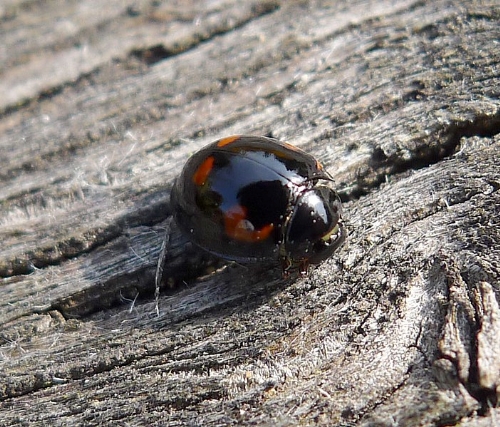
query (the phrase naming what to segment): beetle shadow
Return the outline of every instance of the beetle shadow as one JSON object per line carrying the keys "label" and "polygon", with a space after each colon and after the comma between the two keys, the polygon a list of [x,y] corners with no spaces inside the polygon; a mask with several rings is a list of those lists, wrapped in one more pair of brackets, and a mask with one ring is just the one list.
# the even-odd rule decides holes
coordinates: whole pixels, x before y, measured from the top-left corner
{"label": "beetle shadow", "polygon": [[192,244],[180,231],[172,219],[167,233],[168,237],[167,247],[165,251],[166,256],[159,296],[159,314],[163,321],[179,320],[178,315],[185,319],[212,311],[216,316],[223,315],[227,310],[240,309],[250,309],[260,302],[265,304],[274,293],[282,289],[293,281],[293,277],[284,280],[281,267],[277,262],[253,263],[243,264],[218,258]]}
{"label": "beetle shadow", "polygon": [[[194,245],[178,228],[171,214],[169,192],[163,191],[143,197],[136,204],[138,209],[132,209],[128,215],[118,220],[120,228],[124,230],[119,237],[92,251],[82,263],[82,276],[90,285],[77,292],[55,302],[55,306],[68,317],[84,318],[90,315],[115,316],[121,311],[126,318],[129,311],[136,321],[142,319],[153,321],[159,320],[160,324],[212,311],[221,313],[233,305],[251,307],[262,295],[265,301],[270,292],[288,281],[281,278],[281,267],[277,264],[238,264],[220,259]],[[160,254],[160,248],[164,239],[168,240],[158,301],[160,314],[158,318],[155,307],[155,272]]]}
{"label": "beetle shadow", "polygon": [[169,328],[173,324],[185,321],[196,321],[195,319],[206,322],[212,319],[216,320],[227,317],[236,311],[240,313],[249,312],[267,303],[278,293],[294,282],[292,278],[284,279],[281,275],[281,269],[277,266],[256,264],[242,265],[230,262],[224,264],[217,270],[190,281],[186,281],[174,287],[163,287],[160,293],[159,302],[159,316],[155,317],[154,300],[146,303],[145,308],[152,322],[150,326],[159,329]]}

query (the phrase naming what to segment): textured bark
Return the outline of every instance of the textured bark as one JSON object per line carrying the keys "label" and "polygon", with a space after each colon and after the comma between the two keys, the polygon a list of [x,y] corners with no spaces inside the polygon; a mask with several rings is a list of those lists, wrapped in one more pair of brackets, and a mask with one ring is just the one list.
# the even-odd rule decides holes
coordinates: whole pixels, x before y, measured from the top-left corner
{"label": "textured bark", "polygon": [[[0,175],[0,425],[381,425],[492,425],[500,416],[497,406],[500,389],[500,198],[499,3],[474,1],[292,1],[160,2],[34,1],[11,0],[0,8],[0,144],[3,160]],[[343,248],[304,278],[281,279],[278,267],[220,265],[198,253],[173,228],[166,269],[169,287],[162,289],[159,318],[155,312],[153,273],[165,232],[172,229],[168,190],[188,156],[208,142],[232,134],[268,135],[293,143],[318,157],[335,178],[343,199],[349,237]]]}

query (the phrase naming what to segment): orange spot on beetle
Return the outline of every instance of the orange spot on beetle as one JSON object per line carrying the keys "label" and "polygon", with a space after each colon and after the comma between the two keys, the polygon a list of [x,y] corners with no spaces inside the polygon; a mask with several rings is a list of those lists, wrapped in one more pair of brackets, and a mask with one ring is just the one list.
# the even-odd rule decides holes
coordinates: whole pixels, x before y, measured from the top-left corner
{"label": "orange spot on beetle", "polygon": [[303,151],[299,148],[287,142],[283,142],[282,145],[291,150],[296,152],[303,153]]}
{"label": "orange spot on beetle", "polygon": [[224,138],[219,140],[217,144],[217,147],[221,148],[226,146],[241,138],[239,135],[234,135],[236,136],[232,136]]}
{"label": "orange spot on beetle", "polygon": [[215,160],[213,156],[209,156],[203,161],[196,171],[193,176],[193,181],[196,185],[201,186],[205,183],[208,177],[208,176],[213,168],[214,160]]}
{"label": "orange spot on beetle", "polygon": [[224,219],[226,234],[230,237],[240,241],[251,243],[267,239],[274,228],[274,224],[268,224],[259,229],[255,229],[252,224],[247,218],[247,209],[239,204],[229,209],[225,214]]}

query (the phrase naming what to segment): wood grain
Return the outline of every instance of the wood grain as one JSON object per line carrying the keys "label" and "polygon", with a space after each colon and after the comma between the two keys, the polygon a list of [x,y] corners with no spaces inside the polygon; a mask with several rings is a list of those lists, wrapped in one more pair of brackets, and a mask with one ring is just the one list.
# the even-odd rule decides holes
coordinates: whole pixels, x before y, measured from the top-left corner
{"label": "wood grain", "polygon": [[[8,0],[0,8],[0,144],[3,161],[0,176],[0,425],[405,425],[493,425],[498,418],[499,372],[500,183],[499,2],[419,1],[209,1],[124,2]],[[335,178],[343,200],[349,236],[346,246],[304,278],[280,279],[279,270],[268,266],[221,265],[197,251],[176,231],[170,217],[169,188],[188,156],[208,142],[232,134],[269,135],[294,144],[318,157]],[[160,317],[155,314],[153,271],[167,229],[172,231],[167,268],[168,282],[160,297]]]}

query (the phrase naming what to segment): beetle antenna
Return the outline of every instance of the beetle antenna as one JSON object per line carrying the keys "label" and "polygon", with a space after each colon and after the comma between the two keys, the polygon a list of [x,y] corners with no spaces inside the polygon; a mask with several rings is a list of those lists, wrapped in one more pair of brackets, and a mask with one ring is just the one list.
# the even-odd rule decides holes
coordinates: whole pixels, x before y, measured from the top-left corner
{"label": "beetle antenna", "polygon": [[159,306],[160,288],[163,276],[164,268],[166,261],[167,243],[169,240],[170,234],[168,229],[162,244],[158,260],[157,265],[155,276],[155,308],[157,317],[160,317],[159,310]]}

